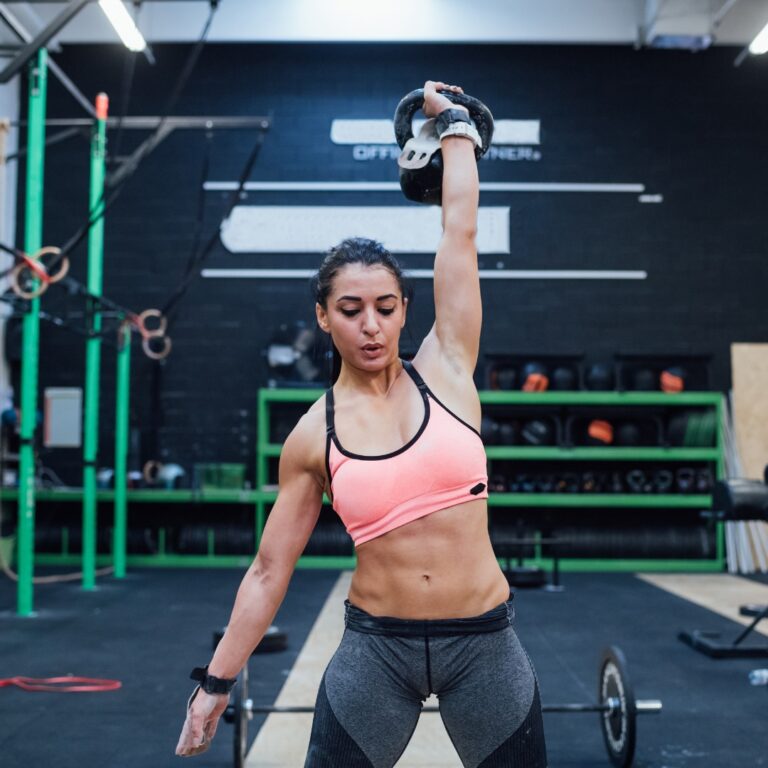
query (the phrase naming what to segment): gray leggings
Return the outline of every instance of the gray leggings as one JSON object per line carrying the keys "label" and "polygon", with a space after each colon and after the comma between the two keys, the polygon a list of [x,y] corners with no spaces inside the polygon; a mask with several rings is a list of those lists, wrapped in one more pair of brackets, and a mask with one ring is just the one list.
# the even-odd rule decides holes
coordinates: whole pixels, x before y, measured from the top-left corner
{"label": "gray leggings", "polygon": [[346,601],[345,629],[342,641],[327,667],[319,689],[305,768],[391,768],[402,755],[415,729],[425,698],[436,693],[443,722],[464,768],[546,768],[547,763],[538,687],[533,668],[511,625],[514,613],[511,599],[481,616],[462,619],[412,620],[373,616]]}

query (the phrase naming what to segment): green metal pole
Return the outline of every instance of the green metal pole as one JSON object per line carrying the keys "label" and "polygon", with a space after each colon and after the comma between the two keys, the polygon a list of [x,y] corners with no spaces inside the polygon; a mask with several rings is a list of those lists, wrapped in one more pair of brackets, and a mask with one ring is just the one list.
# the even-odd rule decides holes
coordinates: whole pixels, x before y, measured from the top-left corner
{"label": "green metal pole", "polygon": [[127,461],[129,430],[130,357],[131,349],[131,330],[128,323],[122,323],[118,333],[116,412],[115,430],[114,507],[113,540],[113,554],[114,574],[116,578],[124,578],[126,574],[127,497]]}
{"label": "green metal pole", "polygon": [[[21,412],[20,437],[18,524],[17,538],[18,556],[17,612],[21,617],[33,614],[35,482],[34,438],[36,425],[39,347],[39,298],[30,302],[29,311],[24,315],[23,326],[21,388],[20,408]],[[28,253],[35,253],[42,245],[44,153],[47,70],[47,51],[43,47],[30,63],[27,147],[25,221],[24,250]]]}
{"label": "green metal pole", "polygon": [[[98,453],[99,405],[99,387],[101,348],[101,309],[91,301],[89,309],[90,327],[94,335],[87,340],[84,403],[84,440],[82,562],[82,587],[87,590],[95,589],[97,506],[96,464]],[[105,156],[106,152],[106,123],[108,103],[106,94],[99,94],[96,99],[96,113],[91,142],[91,167],[89,199],[89,217],[100,216],[98,220],[89,230],[88,245],[88,271],[87,288],[92,295],[98,297],[102,296],[103,266],[104,218],[100,215],[104,205]]]}

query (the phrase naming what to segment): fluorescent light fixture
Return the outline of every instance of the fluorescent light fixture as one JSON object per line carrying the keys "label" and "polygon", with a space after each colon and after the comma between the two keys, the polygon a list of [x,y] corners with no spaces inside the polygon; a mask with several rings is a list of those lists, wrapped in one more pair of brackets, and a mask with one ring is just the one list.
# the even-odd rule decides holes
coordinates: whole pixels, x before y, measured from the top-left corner
{"label": "fluorescent light fixture", "polygon": [[141,52],[146,48],[146,43],[142,35],[136,26],[121,0],[99,0],[99,5],[126,47],[132,51]]}
{"label": "fluorescent light fixture", "polygon": [[749,46],[749,49],[752,54],[758,55],[768,52],[768,24],[767,24],[756,37]]}

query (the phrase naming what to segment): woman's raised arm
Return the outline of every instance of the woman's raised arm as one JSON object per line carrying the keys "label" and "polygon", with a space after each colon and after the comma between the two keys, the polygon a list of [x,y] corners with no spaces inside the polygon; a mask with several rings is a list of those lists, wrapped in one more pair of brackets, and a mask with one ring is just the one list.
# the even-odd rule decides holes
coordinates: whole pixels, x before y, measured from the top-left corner
{"label": "woman's raised arm", "polygon": [[[476,366],[482,321],[482,310],[476,244],[477,217],[479,198],[479,177],[473,142],[462,136],[448,136],[440,141],[443,158],[442,211],[443,234],[436,255],[434,269],[435,324],[434,329],[442,351],[471,374]],[[435,116],[445,109],[462,109],[437,91],[450,89],[461,92],[461,88],[429,80],[424,87],[425,100],[424,111],[429,118]]]}

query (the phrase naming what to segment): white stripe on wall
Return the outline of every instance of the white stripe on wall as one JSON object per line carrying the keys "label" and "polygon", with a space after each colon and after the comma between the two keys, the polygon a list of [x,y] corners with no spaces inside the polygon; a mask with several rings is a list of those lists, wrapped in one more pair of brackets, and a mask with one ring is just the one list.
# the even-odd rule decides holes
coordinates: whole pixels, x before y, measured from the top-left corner
{"label": "white stripe on wall", "polygon": [[[645,280],[649,274],[644,270],[479,270],[480,279],[502,279],[569,280]],[[317,273],[315,269],[203,269],[201,274],[203,278],[225,279],[307,279]],[[434,278],[434,270],[427,269],[406,270],[406,277],[415,278]]]}
{"label": "white stripe on wall", "polygon": [[[486,192],[565,192],[588,193],[632,193],[639,194],[645,192],[645,185],[638,183],[581,183],[547,182],[480,182],[480,190]],[[330,181],[314,182],[300,181],[284,182],[250,181],[244,185],[244,191],[272,192],[291,192],[295,191],[318,192],[343,192],[348,191],[371,192],[393,192],[402,193],[399,182],[346,182]],[[208,181],[203,184],[206,191],[235,191],[238,187],[238,183],[233,181]]]}
{"label": "white stripe on wall", "polygon": [[[378,240],[392,253],[434,253],[442,235],[441,208],[433,206],[256,206],[243,205],[235,207],[221,229],[222,244],[232,253],[267,254],[284,253],[323,253],[346,238],[358,235]],[[507,254],[510,248],[509,207],[480,207],[478,214],[477,248],[480,253]]]}
{"label": "white stripe on wall", "polygon": [[[365,120],[361,119],[334,119],[331,125],[330,135],[332,142],[339,145],[376,144],[396,144],[393,121],[386,119]],[[492,145],[538,145],[540,141],[540,120],[495,120]],[[425,119],[415,119],[412,124],[413,133],[418,134]]]}

